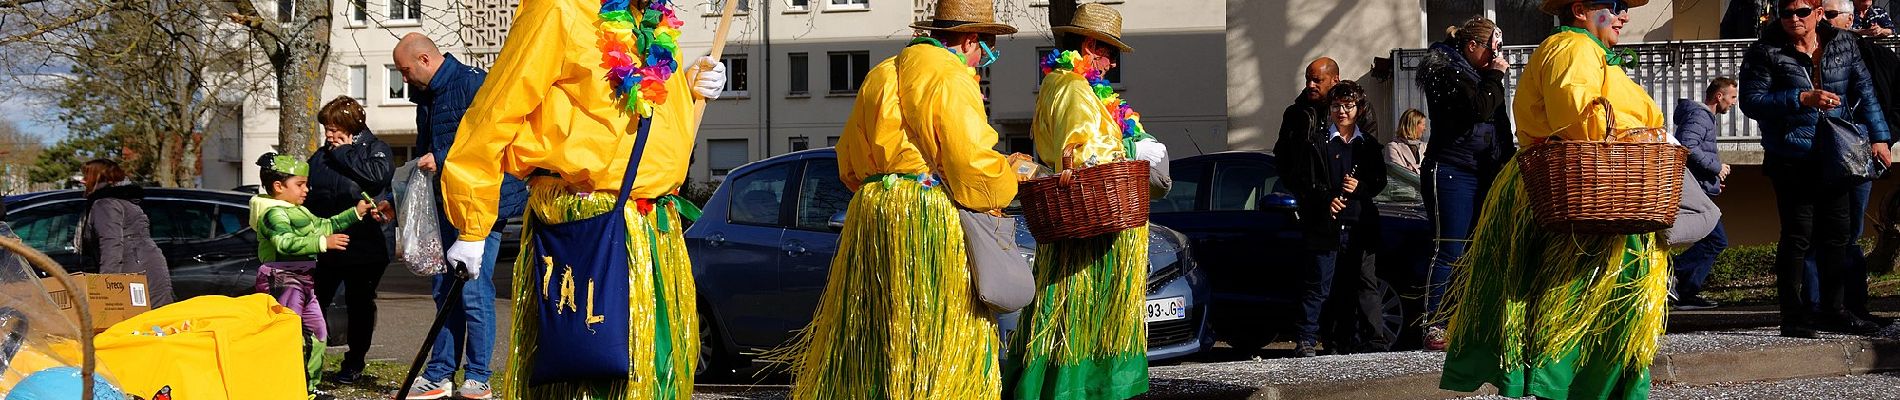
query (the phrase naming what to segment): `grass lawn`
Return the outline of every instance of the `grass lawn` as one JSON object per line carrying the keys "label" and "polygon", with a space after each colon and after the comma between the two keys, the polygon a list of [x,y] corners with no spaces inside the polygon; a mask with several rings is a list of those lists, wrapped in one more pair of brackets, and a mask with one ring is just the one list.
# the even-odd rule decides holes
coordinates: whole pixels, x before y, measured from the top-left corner
{"label": "grass lawn", "polygon": [[[369,361],[363,379],[351,385],[342,385],[326,380],[319,383],[319,388],[341,400],[383,400],[391,398],[399,387],[397,382],[406,376],[409,367],[408,362]],[[340,351],[331,351],[326,353],[324,370],[327,378],[327,373],[337,371],[344,354]],[[491,380],[498,382],[505,377],[506,371],[498,368]],[[454,381],[459,384],[460,380],[459,372]],[[493,398],[502,398],[498,390]]]}
{"label": "grass lawn", "polygon": [[[1775,280],[1773,270],[1775,244],[1730,247],[1721,254],[1711,272],[1704,295],[1710,299],[1729,305],[1758,305],[1775,303]],[[1900,273],[1869,278],[1869,297],[1879,297],[1900,295]],[[1870,249],[1874,246],[1870,239],[1861,243],[1863,248]]]}

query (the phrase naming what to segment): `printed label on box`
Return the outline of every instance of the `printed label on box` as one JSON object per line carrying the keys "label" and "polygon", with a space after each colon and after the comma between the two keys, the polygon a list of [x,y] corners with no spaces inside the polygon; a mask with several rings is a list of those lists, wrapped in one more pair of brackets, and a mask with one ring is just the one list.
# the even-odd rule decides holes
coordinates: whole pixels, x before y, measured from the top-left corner
{"label": "printed label on box", "polygon": [[126,285],[130,288],[131,305],[139,307],[147,306],[148,304],[145,288],[145,284],[137,283],[129,283]]}

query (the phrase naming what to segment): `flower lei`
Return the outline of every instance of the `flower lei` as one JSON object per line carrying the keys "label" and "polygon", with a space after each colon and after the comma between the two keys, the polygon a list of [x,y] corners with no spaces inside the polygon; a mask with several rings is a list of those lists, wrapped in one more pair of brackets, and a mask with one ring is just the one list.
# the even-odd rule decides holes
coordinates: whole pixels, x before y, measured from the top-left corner
{"label": "flower lei", "polygon": [[1105,68],[1098,68],[1091,65],[1076,51],[1070,50],[1051,53],[1041,61],[1041,69],[1045,75],[1057,72],[1075,73],[1085,78],[1109,115],[1114,118],[1123,136],[1124,149],[1131,159],[1135,156],[1133,143],[1146,139],[1154,139],[1145,130],[1140,121],[1140,114],[1123,100],[1105,77]]}
{"label": "flower lei", "polygon": [[606,79],[612,84],[615,101],[622,103],[623,108],[644,117],[653,117],[654,104],[664,104],[668,91],[664,83],[678,70],[677,56],[679,29],[683,23],[669,6],[670,0],[650,0],[649,5],[642,10],[632,9],[631,0],[603,0],[597,25],[600,30],[599,46],[603,57],[603,67],[609,70]]}

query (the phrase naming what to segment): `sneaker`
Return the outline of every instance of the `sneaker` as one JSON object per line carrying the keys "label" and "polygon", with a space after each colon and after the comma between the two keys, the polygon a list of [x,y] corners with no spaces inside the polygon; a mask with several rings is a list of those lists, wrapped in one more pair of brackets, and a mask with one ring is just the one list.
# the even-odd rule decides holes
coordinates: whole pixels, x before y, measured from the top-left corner
{"label": "sneaker", "polygon": [[355,383],[362,378],[363,369],[360,367],[343,367],[336,372],[332,373],[330,377],[332,381],[342,385],[350,385]]}
{"label": "sneaker", "polygon": [[442,381],[434,382],[429,381],[424,378],[418,377],[411,383],[408,397],[404,400],[432,400],[445,399],[449,397],[451,390],[451,383],[446,379]]}
{"label": "sneaker", "polygon": [[491,387],[486,383],[473,380],[464,380],[458,388],[457,393],[458,397],[469,400],[487,400],[491,398]]}
{"label": "sneaker", "polygon": [[1317,356],[1317,350],[1314,343],[1308,342],[1299,342],[1296,346],[1295,351],[1295,357],[1306,358]]}
{"label": "sneaker", "polygon": [[1423,336],[1424,342],[1423,346],[1426,351],[1439,352],[1444,351],[1447,345],[1446,338],[1446,333],[1444,328],[1435,326],[1427,329]]}
{"label": "sneaker", "polygon": [[1679,310],[1704,310],[1719,307],[1719,303],[1705,298],[1699,295],[1695,295],[1680,299],[1675,304],[1674,309]]}

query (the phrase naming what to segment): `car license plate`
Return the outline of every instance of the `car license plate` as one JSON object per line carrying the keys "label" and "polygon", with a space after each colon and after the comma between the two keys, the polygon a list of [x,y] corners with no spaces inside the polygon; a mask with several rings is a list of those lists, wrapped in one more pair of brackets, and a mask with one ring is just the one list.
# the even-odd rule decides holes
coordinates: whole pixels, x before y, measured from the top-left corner
{"label": "car license plate", "polygon": [[1146,301],[1145,316],[1145,322],[1151,322],[1177,320],[1186,318],[1186,304],[1185,297],[1173,297],[1169,298],[1150,300]]}

